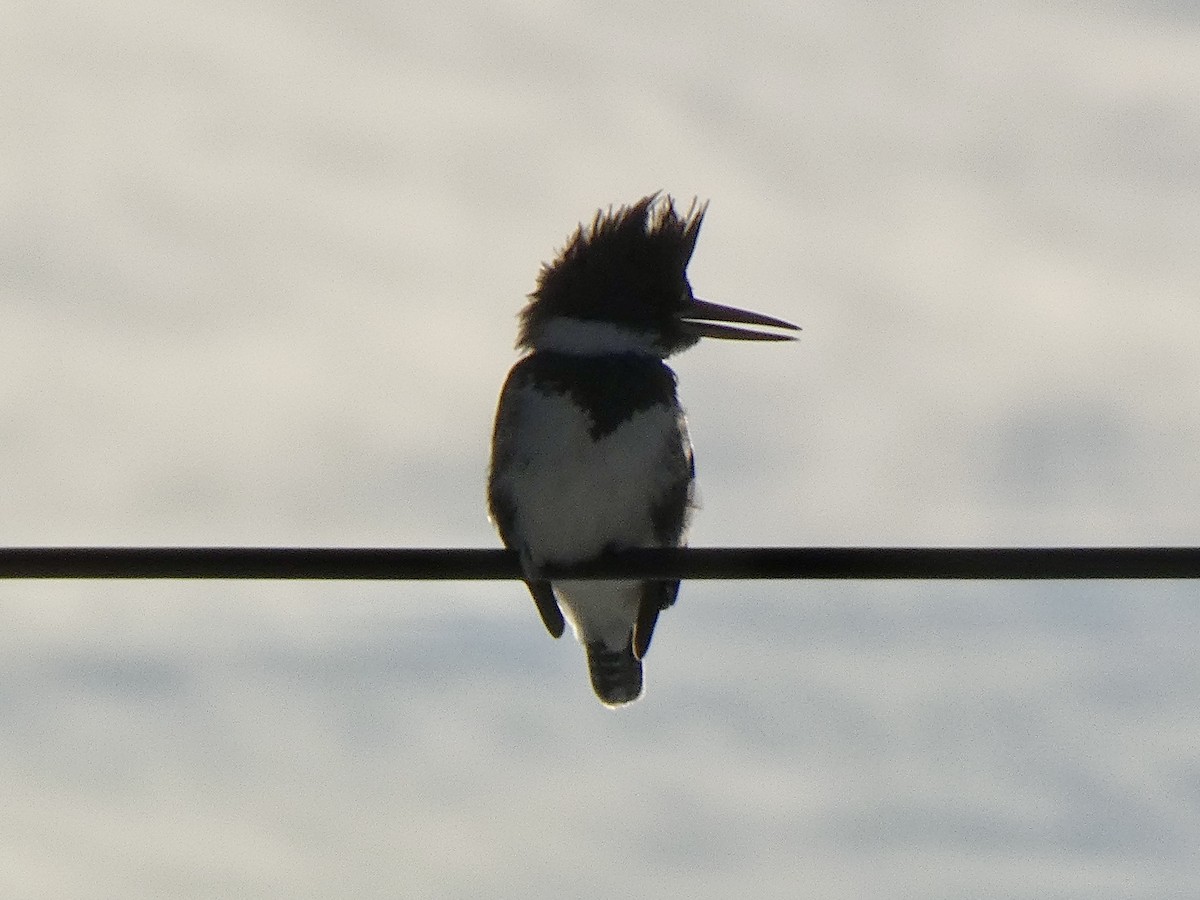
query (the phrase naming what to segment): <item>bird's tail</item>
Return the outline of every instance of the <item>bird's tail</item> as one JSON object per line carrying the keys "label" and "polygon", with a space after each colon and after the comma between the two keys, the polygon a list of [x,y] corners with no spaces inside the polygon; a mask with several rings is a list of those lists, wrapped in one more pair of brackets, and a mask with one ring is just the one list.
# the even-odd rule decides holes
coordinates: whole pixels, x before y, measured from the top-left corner
{"label": "bird's tail", "polygon": [[642,663],[635,657],[631,643],[616,651],[608,649],[602,641],[586,643],[586,649],[590,679],[596,695],[606,706],[614,707],[636,700],[642,692],[643,680]]}

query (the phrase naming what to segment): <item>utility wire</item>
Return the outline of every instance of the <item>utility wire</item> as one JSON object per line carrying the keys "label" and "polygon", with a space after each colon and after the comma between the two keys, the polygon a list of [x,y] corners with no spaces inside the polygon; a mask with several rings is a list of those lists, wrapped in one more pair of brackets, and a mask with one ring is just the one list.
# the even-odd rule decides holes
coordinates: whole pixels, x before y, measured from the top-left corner
{"label": "utility wire", "polygon": [[[973,580],[1144,579],[1200,579],[1200,547],[929,548],[774,548],[641,548],[615,552],[588,564],[545,570],[548,577],[582,579],[969,579]],[[282,548],[186,547],[27,547],[0,549],[0,578],[45,579],[313,579],[336,580],[501,580],[521,578],[516,553],[494,549]]]}

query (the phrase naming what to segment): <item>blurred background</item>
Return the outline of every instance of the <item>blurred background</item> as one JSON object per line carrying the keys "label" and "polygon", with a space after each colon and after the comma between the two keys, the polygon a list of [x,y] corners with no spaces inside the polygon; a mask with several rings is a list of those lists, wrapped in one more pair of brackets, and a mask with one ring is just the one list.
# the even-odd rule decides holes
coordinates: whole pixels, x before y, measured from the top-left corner
{"label": "blurred background", "polygon": [[[795,346],[703,345],[676,360],[702,482],[693,545],[1123,545],[1200,543],[1200,253],[1200,15],[1193,3],[647,3],[495,2],[51,2],[0,8],[0,545],[497,546],[482,501],[492,413],[526,292],[579,221],[655,190],[712,201],[690,274],[698,296],[791,319],[805,328]],[[209,581],[0,583],[0,894],[8,898],[395,897],[1157,897],[1193,895],[1200,880],[1200,587],[1193,583],[689,583],[657,631],[643,700],[615,713],[593,700],[578,645],[549,640],[518,583],[293,584]]]}

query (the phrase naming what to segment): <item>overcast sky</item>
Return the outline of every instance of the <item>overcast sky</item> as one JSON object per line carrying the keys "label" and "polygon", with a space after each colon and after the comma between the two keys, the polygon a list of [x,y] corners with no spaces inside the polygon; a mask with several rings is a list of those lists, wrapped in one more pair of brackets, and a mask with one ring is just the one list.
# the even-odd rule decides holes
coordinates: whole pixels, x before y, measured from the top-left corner
{"label": "overcast sky", "polygon": [[[691,535],[694,545],[936,545],[1197,544],[1200,501],[1200,16],[1190,3],[829,3],[659,4],[303,2],[116,2],[7,7],[0,23],[0,545],[137,544],[497,546],[482,501],[491,418],[525,293],[580,220],[658,189],[712,201],[689,274],[698,296],[783,317],[805,328],[795,345],[704,344],[674,361],[696,446],[702,503]],[[12,898],[814,896],[818,897],[1184,897],[1200,886],[1200,588],[1189,584],[691,583],[659,624],[642,701],[615,713],[594,702],[578,646],[549,640],[519,584],[10,583],[0,586],[0,891]]]}

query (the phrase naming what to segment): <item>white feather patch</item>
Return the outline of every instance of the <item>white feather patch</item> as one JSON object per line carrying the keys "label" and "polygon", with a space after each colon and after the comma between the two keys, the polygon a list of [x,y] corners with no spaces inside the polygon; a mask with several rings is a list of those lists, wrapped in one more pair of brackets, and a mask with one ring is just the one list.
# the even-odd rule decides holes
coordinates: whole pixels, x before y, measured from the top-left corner
{"label": "white feather patch", "polygon": [[[515,510],[514,532],[520,535],[536,566],[551,562],[565,564],[595,558],[611,545],[648,546],[656,543],[650,510],[681,474],[664,468],[670,446],[681,441],[689,445],[685,419],[679,406],[655,406],[634,414],[628,421],[596,441],[590,433],[591,421],[585,412],[565,395],[543,393],[530,386],[520,389],[511,407],[519,418],[515,424],[510,464],[497,474],[498,486],[512,498]],[[554,585],[564,611],[581,642],[603,640],[612,650],[626,647],[638,607],[637,582],[567,582]]]}
{"label": "white feather patch", "polygon": [[534,343],[535,349],[539,350],[579,355],[599,355],[619,353],[630,353],[661,358],[665,355],[655,344],[651,335],[608,322],[562,317],[557,317],[546,322]]}

